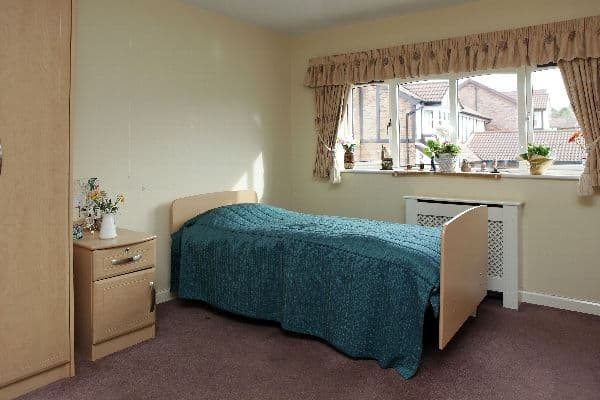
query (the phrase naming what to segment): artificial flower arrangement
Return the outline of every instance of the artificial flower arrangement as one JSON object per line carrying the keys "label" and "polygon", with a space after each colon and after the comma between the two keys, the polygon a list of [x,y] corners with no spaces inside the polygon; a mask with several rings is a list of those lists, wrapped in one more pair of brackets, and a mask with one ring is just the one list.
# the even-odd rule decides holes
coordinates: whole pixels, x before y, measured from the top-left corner
{"label": "artificial flower arrangement", "polygon": [[87,192],[85,196],[86,202],[82,210],[88,211],[88,214],[97,215],[97,211],[99,211],[103,214],[113,214],[117,212],[121,204],[125,204],[125,197],[123,194],[119,194],[113,199],[110,198],[105,190],[101,190],[99,183],[98,178],[89,178],[87,182]]}
{"label": "artificial flower arrangement", "polygon": [[580,148],[585,155],[586,148],[585,144],[585,140],[582,131],[576,131],[571,135],[567,141],[567,143],[576,143]]}
{"label": "artificial flower arrangement", "polygon": [[355,148],[359,145],[359,141],[355,139],[349,139],[339,138],[336,142],[343,147],[344,151],[344,169],[354,169],[354,152]]}
{"label": "artificial flower arrangement", "polygon": [[458,144],[454,143],[449,140],[453,129],[449,126],[442,126],[437,128],[437,135],[433,138],[426,140],[426,144],[423,148],[423,152],[432,159],[432,167],[434,158],[438,159],[438,162],[441,172],[456,172],[458,161],[458,156],[462,150]]}
{"label": "artificial flower arrangement", "polygon": [[356,146],[360,145],[360,141],[355,139],[350,139],[338,138],[337,143],[341,145],[343,148],[345,152],[354,152]]}
{"label": "artificial flower arrangement", "polygon": [[533,175],[541,175],[548,168],[552,165],[553,161],[549,156],[551,152],[551,147],[542,144],[529,143],[527,147],[527,152],[518,155],[518,159],[528,161],[530,168],[530,173]]}
{"label": "artificial flower arrangement", "polygon": [[[121,205],[125,203],[125,195],[119,194],[114,198],[110,198],[107,192],[101,189],[98,178],[93,177],[87,180],[82,188],[85,192],[85,196],[81,200],[78,206],[81,212],[86,215],[85,222],[85,227],[92,231],[100,229],[100,238],[111,238],[116,236],[116,228],[114,220],[114,215],[119,209]],[[102,225],[98,228],[99,217],[102,216]],[[108,228],[109,233],[106,232]]]}

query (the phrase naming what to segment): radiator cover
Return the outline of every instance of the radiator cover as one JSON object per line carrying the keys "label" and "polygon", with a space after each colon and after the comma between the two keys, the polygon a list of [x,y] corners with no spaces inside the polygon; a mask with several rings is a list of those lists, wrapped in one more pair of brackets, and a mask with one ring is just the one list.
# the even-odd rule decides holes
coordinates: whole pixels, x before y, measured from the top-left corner
{"label": "radiator cover", "polygon": [[406,222],[426,226],[441,226],[460,213],[473,206],[488,205],[488,290],[496,291],[503,293],[503,306],[507,308],[518,309],[519,269],[520,252],[519,215],[522,202],[505,202],[465,199],[454,199],[430,197],[405,196],[406,212]]}

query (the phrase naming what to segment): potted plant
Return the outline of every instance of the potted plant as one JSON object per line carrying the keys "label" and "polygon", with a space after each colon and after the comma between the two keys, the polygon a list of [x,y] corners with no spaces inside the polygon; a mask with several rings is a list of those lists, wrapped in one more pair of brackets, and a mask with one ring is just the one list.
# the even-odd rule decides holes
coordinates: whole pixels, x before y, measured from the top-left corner
{"label": "potted plant", "polygon": [[441,142],[436,138],[434,139],[429,139],[426,141],[426,145],[423,150],[425,154],[433,160],[433,158],[437,159],[440,171],[440,172],[451,173],[457,171],[458,161],[459,155],[461,150],[459,145],[445,141]]}
{"label": "potted plant", "polygon": [[519,158],[528,162],[530,169],[530,175],[540,175],[552,165],[553,161],[549,156],[551,150],[548,146],[541,144],[529,143],[527,147],[527,153],[520,154]]}
{"label": "potted plant", "polygon": [[343,147],[344,151],[344,169],[354,169],[354,152],[355,148],[359,143],[359,141],[352,139],[351,140],[340,138],[342,139],[338,139],[338,143]]}

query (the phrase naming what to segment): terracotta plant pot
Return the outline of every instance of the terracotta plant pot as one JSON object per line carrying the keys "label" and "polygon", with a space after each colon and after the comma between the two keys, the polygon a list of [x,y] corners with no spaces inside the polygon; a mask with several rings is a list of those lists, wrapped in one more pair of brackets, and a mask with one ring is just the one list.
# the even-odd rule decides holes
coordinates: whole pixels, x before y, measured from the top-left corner
{"label": "terracotta plant pot", "polygon": [[441,172],[450,173],[457,172],[458,160],[458,155],[454,155],[449,153],[443,153],[436,157],[436,161],[438,162],[439,170]]}
{"label": "terracotta plant pot", "polygon": [[347,169],[353,169],[354,167],[354,153],[351,151],[345,151],[344,156],[344,168]]}

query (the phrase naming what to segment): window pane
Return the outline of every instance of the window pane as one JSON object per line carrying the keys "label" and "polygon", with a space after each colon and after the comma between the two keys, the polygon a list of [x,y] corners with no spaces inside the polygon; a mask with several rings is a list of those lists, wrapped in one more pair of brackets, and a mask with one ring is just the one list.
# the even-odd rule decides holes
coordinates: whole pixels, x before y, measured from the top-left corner
{"label": "window pane", "polygon": [[428,163],[429,159],[417,148],[416,144],[424,144],[426,140],[435,135],[438,127],[448,124],[449,113],[448,94],[449,80],[425,80],[400,84],[398,90],[398,114],[400,166],[404,166],[408,164],[414,165],[422,161]]}
{"label": "window pane", "polygon": [[517,155],[519,151],[518,111],[517,86],[517,73],[495,73],[464,78],[458,81],[458,139],[464,152],[460,157],[474,163],[485,162],[489,165],[497,159],[500,168],[514,168],[518,167]]}
{"label": "window pane", "polygon": [[560,71],[557,67],[551,67],[538,70],[532,73],[532,103],[534,119],[534,130],[530,136],[530,141],[547,145],[552,149],[551,155],[556,166],[567,165],[581,165],[581,160],[584,155],[582,137],[569,143],[569,139],[575,132],[579,131],[579,125],[572,110]]}
{"label": "window pane", "polygon": [[384,145],[389,149],[389,131],[388,124],[390,120],[389,105],[389,86],[386,84],[373,84],[371,85],[360,86],[352,88],[352,132],[354,139],[360,139],[360,144],[356,150],[355,157],[356,161],[380,161],[381,157],[381,146]]}

